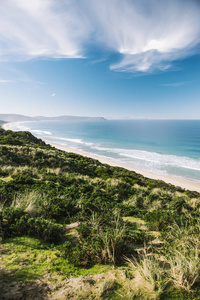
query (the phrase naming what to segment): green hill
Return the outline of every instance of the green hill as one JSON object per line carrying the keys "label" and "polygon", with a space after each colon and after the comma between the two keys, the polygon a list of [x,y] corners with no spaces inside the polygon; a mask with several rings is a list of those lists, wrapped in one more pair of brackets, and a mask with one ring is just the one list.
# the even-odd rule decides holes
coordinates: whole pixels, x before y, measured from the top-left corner
{"label": "green hill", "polygon": [[[159,181],[146,178],[134,172],[100,163],[96,160],[58,150],[38,139],[28,132],[13,132],[0,129],[0,234],[2,241],[0,247],[1,256],[0,283],[1,299],[199,299],[200,262],[199,258],[200,208],[200,194],[182,189]],[[19,298],[13,298],[18,294]]]}
{"label": "green hill", "polygon": [[[0,145],[25,145],[41,147],[44,146],[47,148],[47,145],[42,140],[37,138],[31,134],[32,133],[26,131],[16,132],[10,130],[6,130],[6,132],[4,129],[0,128]],[[1,122],[4,123],[3,121],[0,121]]]}

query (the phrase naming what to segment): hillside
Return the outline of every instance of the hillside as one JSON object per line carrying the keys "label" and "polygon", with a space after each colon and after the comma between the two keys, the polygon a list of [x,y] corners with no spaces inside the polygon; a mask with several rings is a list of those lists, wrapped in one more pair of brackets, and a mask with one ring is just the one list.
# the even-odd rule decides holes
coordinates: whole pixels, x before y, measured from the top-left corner
{"label": "hillside", "polygon": [[48,145],[28,132],[13,132],[0,129],[0,232],[1,240],[0,283],[1,299],[199,299],[200,263],[199,259],[200,249],[199,241],[200,225],[200,194],[182,189],[159,181],[146,178],[132,171],[103,164],[96,160],[56,149]]}
{"label": "hillside", "polygon": [[0,120],[2,120],[6,122],[14,122],[33,121],[49,121],[47,120],[56,121],[91,121],[89,120],[96,121],[101,121],[106,120],[102,117],[92,117],[74,116],[69,116],[63,115],[65,116],[51,117],[38,116],[32,117],[23,115],[15,114],[0,114]]}

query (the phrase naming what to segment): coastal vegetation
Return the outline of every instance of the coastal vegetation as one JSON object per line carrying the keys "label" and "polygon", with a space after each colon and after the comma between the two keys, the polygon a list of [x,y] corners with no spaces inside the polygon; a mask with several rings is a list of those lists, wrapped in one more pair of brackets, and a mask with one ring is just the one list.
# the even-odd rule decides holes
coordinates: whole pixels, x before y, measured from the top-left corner
{"label": "coastal vegetation", "polygon": [[0,251],[1,258],[0,267],[0,283],[1,299],[62,299],[199,299],[200,295],[199,283],[200,279],[200,245],[199,241],[200,227],[200,194],[194,191],[185,190],[158,180],[149,179],[132,171],[103,164],[96,160],[72,153],[62,151],[48,145],[28,132],[14,132],[0,129],[0,235],[1,240]]}

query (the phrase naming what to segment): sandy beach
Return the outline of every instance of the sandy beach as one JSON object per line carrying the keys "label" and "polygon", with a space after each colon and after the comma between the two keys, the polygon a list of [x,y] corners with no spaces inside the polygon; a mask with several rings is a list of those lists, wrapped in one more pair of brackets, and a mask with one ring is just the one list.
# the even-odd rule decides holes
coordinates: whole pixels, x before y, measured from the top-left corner
{"label": "sandy beach", "polygon": [[[108,164],[108,165],[122,167],[131,171],[137,172],[138,173],[148,178],[159,180],[163,180],[164,182],[172,184],[188,190],[200,192],[200,183],[194,182],[179,178],[166,175],[162,175],[148,172],[141,170],[119,163],[116,161],[110,158],[106,158],[96,155],[84,152],[84,151],[77,150],[73,148],[70,148],[65,146],[61,146],[57,144],[51,144],[54,147],[60,150],[62,150],[68,152],[72,152],[83,156],[92,158],[97,160],[101,162],[101,163]],[[11,123],[7,123],[2,126],[5,130],[6,130],[10,129],[9,124]],[[47,140],[45,142],[49,144],[50,144]]]}
{"label": "sandy beach", "polygon": [[97,160],[101,162],[102,163],[107,164],[113,166],[121,167],[140,174],[148,178],[160,180],[163,180],[164,182],[172,184],[176,186],[180,186],[181,188],[188,189],[188,190],[200,192],[200,184],[195,182],[190,181],[179,178],[174,177],[165,175],[161,175],[148,172],[134,168],[128,166],[117,162],[116,161],[109,158],[106,158],[91,154],[71,148],[54,144],[50,144],[53,146],[58,149],[68,152],[72,152],[83,156],[92,158]]}

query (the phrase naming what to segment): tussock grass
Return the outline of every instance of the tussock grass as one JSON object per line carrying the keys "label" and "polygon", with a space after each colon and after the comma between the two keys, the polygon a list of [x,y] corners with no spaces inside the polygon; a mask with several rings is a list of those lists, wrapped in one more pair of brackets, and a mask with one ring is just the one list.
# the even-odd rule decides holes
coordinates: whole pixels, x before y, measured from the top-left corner
{"label": "tussock grass", "polygon": [[199,213],[200,209],[200,199],[198,198],[194,198],[190,199],[187,199],[187,202],[189,206],[196,210],[198,210]]}
{"label": "tussock grass", "polygon": [[116,186],[121,183],[123,182],[119,179],[113,178],[110,179],[110,178],[106,180],[106,183],[111,186]]}
{"label": "tussock grass", "polygon": [[189,292],[190,292],[194,284],[200,281],[200,258],[199,260],[200,252],[200,244],[199,240],[200,228],[200,223],[199,221],[194,225],[189,223],[182,227],[181,227],[176,224],[172,227],[170,227],[170,231],[167,238],[170,244],[168,248],[168,253],[166,253],[167,261],[169,265],[169,269],[168,273],[171,280],[174,286],[184,289]]}
{"label": "tussock grass", "polygon": [[198,254],[199,250],[195,249],[196,255],[185,255],[179,251],[175,250],[173,256],[169,257],[167,261],[170,267],[168,274],[169,277],[174,286],[177,288],[185,289],[186,291],[190,292],[193,285],[198,281],[199,281],[200,269],[200,264]]}
{"label": "tussock grass", "polygon": [[[161,200],[156,200],[152,202],[151,205],[151,210],[149,211],[153,210],[162,209],[162,207],[163,205]],[[148,206],[150,205],[146,205],[146,208],[150,207]]]}
{"label": "tussock grass", "polygon": [[118,247],[119,248],[120,243],[124,238],[126,235],[126,229],[125,224],[121,224],[120,219],[120,215],[116,213],[114,223],[114,227],[109,231],[104,232],[101,236],[102,241],[103,239],[104,245],[104,249],[103,251],[104,255],[108,256],[109,260],[113,262],[115,265],[117,253],[119,251]]}
{"label": "tussock grass", "polygon": [[4,166],[6,165],[2,166],[1,168],[3,171],[7,171],[11,173],[12,173],[15,168],[12,166],[8,165]]}
{"label": "tussock grass", "polygon": [[58,175],[61,173],[61,168],[46,168],[47,175],[48,173],[52,174],[50,173]]}
{"label": "tussock grass", "polygon": [[154,294],[156,299],[160,297],[167,290],[169,286],[173,286],[176,290],[182,290],[188,293],[192,292],[194,285],[200,282],[200,244],[199,240],[200,226],[200,221],[193,225],[189,223],[181,227],[175,224],[169,228],[169,232],[166,238],[166,243],[165,248],[161,248],[160,252],[156,252],[156,247],[153,252],[148,253],[147,249],[145,249],[143,254],[139,260],[134,259],[127,259],[129,268],[134,272],[135,276],[134,281],[140,280],[141,284],[138,289],[145,290],[148,295]]}
{"label": "tussock grass", "polygon": [[148,254],[145,250],[144,253],[138,262],[135,258],[131,259],[127,259],[129,267],[134,271],[135,276],[135,280],[137,280],[138,276],[139,275],[140,280],[142,284],[139,289],[145,289],[148,293],[152,294],[153,293],[154,294],[156,298],[160,297],[163,293],[165,289],[168,282],[168,279],[167,279],[165,267],[163,265],[163,261],[156,255]]}
{"label": "tussock grass", "polygon": [[30,192],[27,192],[23,194],[17,194],[14,198],[10,206],[11,207],[15,209],[22,209],[29,213],[32,216],[36,215],[38,211],[39,207],[39,205],[38,204],[42,196],[38,191],[34,191]]}

